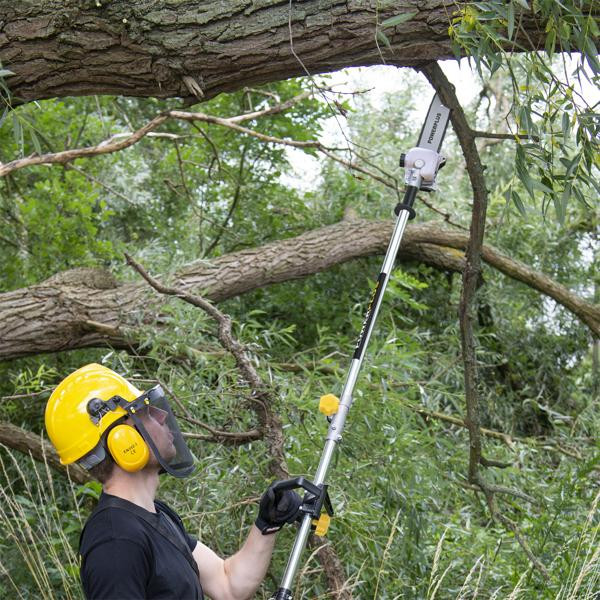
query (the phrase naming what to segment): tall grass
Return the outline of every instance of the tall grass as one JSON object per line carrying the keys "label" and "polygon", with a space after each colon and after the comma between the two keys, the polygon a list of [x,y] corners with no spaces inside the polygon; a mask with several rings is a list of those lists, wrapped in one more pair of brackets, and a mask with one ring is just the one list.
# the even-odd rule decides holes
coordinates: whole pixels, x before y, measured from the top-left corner
{"label": "tall grass", "polygon": [[[0,454],[0,475],[3,481],[0,490],[0,597],[28,600],[32,598],[78,600],[83,598],[78,573],[77,539],[85,518],[80,509],[82,488],[70,481],[66,486],[63,477],[55,481],[47,463],[40,463],[2,447]],[[489,568],[482,555],[468,571],[457,556],[444,556],[445,531],[438,540],[432,559],[426,600],[470,600],[483,599],[528,600],[537,598],[536,593],[528,585],[529,568],[522,573],[517,584],[503,586],[492,590],[485,586],[486,572]],[[560,581],[561,575],[555,565],[548,565],[554,579],[558,582],[556,600],[597,600],[600,587],[600,531],[599,518],[600,492],[592,503],[569,563],[568,572]],[[375,600],[393,597],[386,590],[386,574],[397,571],[390,563],[395,560],[390,548],[397,533],[398,514],[391,527],[386,547],[382,553],[375,588]],[[448,573],[456,575],[458,569],[464,569],[462,585],[458,591],[449,589],[446,581]],[[361,600],[359,574],[348,581],[348,588],[355,588],[355,599]],[[296,598],[306,597],[298,588]],[[402,596],[393,596],[394,600],[403,600]],[[311,561],[310,556],[306,561],[306,569]]]}
{"label": "tall grass", "polygon": [[594,521],[598,522],[597,514],[600,501],[600,491],[594,499],[577,546],[576,552],[572,562],[567,581],[560,591],[557,600],[597,600],[600,596],[600,524],[593,526]]}
{"label": "tall grass", "polygon": [[[599,522],[598,510],[600,502],[600,491],[595,497],[593,501],[577,543],[575,554],[571,559],[569,573],[554,600],[598,600],[600,596],[600,524],[593,525]],[[442,559],[442,550],[446,531],[440,538],[434,555],[427,595],[427,600],[435,600],[442,583],[448,572],[457,566],[457,561],[451,561],[440,575],[440,563]],[[457,600],[468,598],[472,600],[478,597],[480,585],[485,566],[481,556],[467,574],[458,595],[448,596],[446,593],[445,598],[453,598]],[[528,590],[525,586],[525,581],[530,573],[531,567],[522,573],[516,585],[512,590],[506,590],[496,589],[485,597],[495,599],[504,598],[508,600],[533,600],[537,597],[535,592]],[[476,570],[480,570],[473,590],[468,589]],[[559,573],[554,576],[560,577]]]}
{"label": "tall grass", "polygon": [[[67,600],[78,600],[83,597],[78,576],[79,569],[77,552],[73,540],[83,523],[76,496],[76,486],[69,481],[70,498],[57,498],[55,494],[55,483],[47,462],[37,463],[30,457],[24,459],[24,455],[7,451],[0,454],[0,468],[4,485],[0,486],[0,537],[3,541],[4,548],[0,557],[0,592],[2,596],[22,599],[37,598],[48,600],[59,598]],[[64,490],[64,481],[60,485]]]}

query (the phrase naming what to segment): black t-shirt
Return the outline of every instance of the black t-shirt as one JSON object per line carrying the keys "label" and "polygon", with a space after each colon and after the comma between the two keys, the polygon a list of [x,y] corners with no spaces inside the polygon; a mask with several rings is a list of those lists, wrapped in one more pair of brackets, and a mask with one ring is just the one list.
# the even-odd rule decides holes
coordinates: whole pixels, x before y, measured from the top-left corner
{"label": "black t-shirt", "polygon": [[[98,505],[86,523],[80,539],[80,553],[82,560],[80,575],[86,597],[90,600],[176,600],[202,600],[203,596],[198,577],[185,555],[184,539],[191,553],[198,542],[186,533],[177,514],[164,504],[155,501],[156,515],[126,500],[102,492]],[[164,535],[165,526],[175,535],[169,537]],[[173,526],[178,527],[181,532],[173,531]]]}

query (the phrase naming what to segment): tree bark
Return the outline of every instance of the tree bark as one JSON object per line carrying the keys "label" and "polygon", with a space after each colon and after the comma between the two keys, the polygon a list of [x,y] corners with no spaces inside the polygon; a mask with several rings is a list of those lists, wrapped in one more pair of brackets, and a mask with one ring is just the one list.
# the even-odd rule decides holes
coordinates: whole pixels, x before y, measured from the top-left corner
{"label": "tree bark", "polygon": [[[60,273],[37,285],[0,294],[0,361],[33,354],[105,345],[122,348],[135,343],[133,328],[156,320],[165,299],[148,289],[144,282],[120,284],[106,271],[82,268]],[[208,262],[204,260],[191,263],[180,271],[175,278],[175,285],[187,291],[199,293],[213,302],[218,302],[270,284],[301,278],[357,258],[384,253],[393,227],[393,221],[372,222],[357,220],[319,228],[296,237],[225,255]],[[433,222],[407,226],[399,256],[400,260],[419,260],[445,270],[463,270],[463,250],[469,241],[467,233],[445,229]],[[596,336],[600,336],[600,307],[585,301],[548,277],[488,246],[483,246],[483,259],[491,266],[549,296],[572,312],[588,326]]]}
{"label": "tree bark", "polygon": [[67,469],[70,477],[76,482],[81,484],[91,480],[90,475],[83,469],[77,465],[73,464],[66,467],[60,463],[59,457],[49,442],[43,440],[40,436],[9,423],[4,423],[0,422],[0,443],[25,454],[30,454],[36,460],[42,462],[46,462],[50,467],[64,475]]}
{"label": "tree bark", "polygon": [[[334,71],[344,67],[387,63],[400,66],[413,66],[422,62],[453,57],[448,32],[449,20],[458,8],[455,2],[440,0],[394,2],[390,0],[223,0],[218,2],[185,0],[0,0],[0,62],[15,74],[6,78],[14,104],[38,99],[76,95],[109,94],[145,97],[203,99],[247,86],[303,75]],[[414,12],[408,21],[383,30],[391,46],[376,42],[377,26],[390,17]],[[525,45],[538,45],[545,29],[526,18],[521,21],[527,36],[521,42]]]}

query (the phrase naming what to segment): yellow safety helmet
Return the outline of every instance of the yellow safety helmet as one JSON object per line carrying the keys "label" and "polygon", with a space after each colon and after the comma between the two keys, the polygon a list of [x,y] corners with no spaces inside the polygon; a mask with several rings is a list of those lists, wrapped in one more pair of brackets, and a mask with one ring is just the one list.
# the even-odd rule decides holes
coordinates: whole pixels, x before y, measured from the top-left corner
{"label": "yellow safety helmet", "polygon": [[[88,404],[94,397],[105,402],[117,395],[128,402],[133,401],[143,393],[124,378],[110,369],[99,364],[92,363],[80,368],[66,377],[54,390],[47,404],[45,414],[45,424],[49,437],[59,456],[62,464],[69,464],[82,459],[96,449],[101,443],[102,436],[112,424],[126,416],[127,412],[123,407],[117,406],[107,411],[95,420],[90,417]],[[87,465],[82,465],[88,468],[98,461],[93,460]]]}

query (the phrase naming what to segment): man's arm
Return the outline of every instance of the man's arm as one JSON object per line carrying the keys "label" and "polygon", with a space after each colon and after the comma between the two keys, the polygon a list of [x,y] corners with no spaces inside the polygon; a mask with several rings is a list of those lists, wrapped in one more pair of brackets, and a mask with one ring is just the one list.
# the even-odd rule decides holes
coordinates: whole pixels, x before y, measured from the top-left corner
{"label": "man's arm", "polygon": [[252,597],[264,578],[270,561],[274,546],[276,535],[262,535],[259,529],[254,524],[242,548],[236,554],[224,560],[199,541],[192,553],[199,567],[201,585],[206,594],[215,600],[246,600]]}
{"label": "man's arm", "polygon": [[241,549],[233,556],[225,560],[221,559],[211,550],[199,541],[193,551],[200,573],[200,581],[203,588],[214,600],[248,600],[258,588],[266,573],[275,543],[275,534],[284,524],[296,521],[302,501],[299,495],[291,490],[277,490],[278,482],[274,482],[263,495],[259,504],[259,511],[257,519]]}

